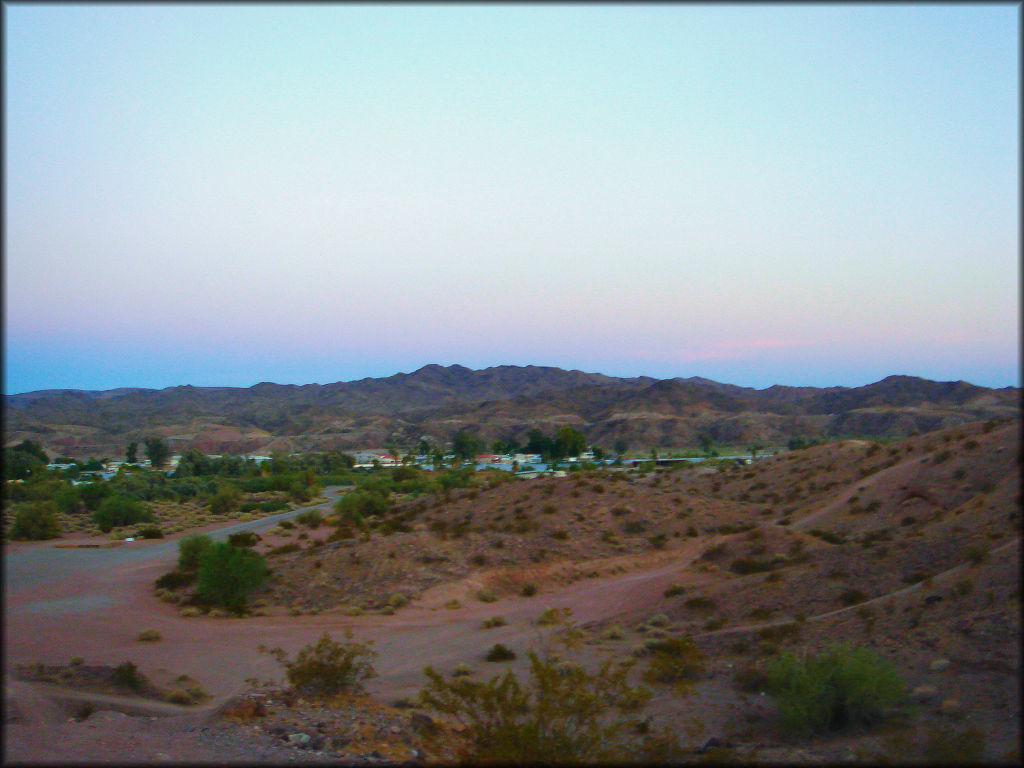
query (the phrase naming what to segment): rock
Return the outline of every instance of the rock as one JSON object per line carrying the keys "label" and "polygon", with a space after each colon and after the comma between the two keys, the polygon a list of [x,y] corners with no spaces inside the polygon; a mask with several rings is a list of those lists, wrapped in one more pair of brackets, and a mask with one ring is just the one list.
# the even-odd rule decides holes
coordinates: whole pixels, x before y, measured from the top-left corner
{"label": "rock", "polygon": [[911,697],[914,701],[921,702],[925,702],[934,698],[937,693],[936,687],[931,685],[920,685],[913,689],[911,693]]}
{"label": "rock", "polygon": [[938,659],[930,663],[930,667],[931,671],[940,671],[944,670],[950,666],[950,660],[942,658],[944,659]]}
{"label": "rock", "polygon": [[958,713],[960,710],[960,706],[958,700],[954,699],[946,699],[941,702],[940,706],[940,710],[942,714],[950,715]]}
{"label": "rock", "polygon": [[429,733],[434,731],[436,727],[432,718],[425,714],[421,713],[415,713],[410,716],[409,726],[414,732],[421,733]]}
{"label": "rock", "polygon": [[287,736],[287,740],[289,744],[301,746],[309,743],[311,737],[307,734],[299,732],[300,733],[292,733]]}

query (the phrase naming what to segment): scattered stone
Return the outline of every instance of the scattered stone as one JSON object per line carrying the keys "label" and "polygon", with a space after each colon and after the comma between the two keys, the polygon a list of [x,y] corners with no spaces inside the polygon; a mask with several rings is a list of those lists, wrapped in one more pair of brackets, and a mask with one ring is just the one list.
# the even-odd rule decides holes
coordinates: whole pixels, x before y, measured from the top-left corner
{"label": "scattered stone", "polygon": [[950,666],[950,660],[942,658],[944,659],[938,659],[930,663],[930,667],[931,671],[940,671],[944,670]]}
{"label": "scattered stone", "polygon": [[287,743],[300,746],[308,744],[310,741],[310,736],[307,734],[299,732],[300,733],[294,733],[287,735]]}
{"label": "scattered stone", "polygon": [[913,689],[911,693],[911,697],[914,701],[921,702],[925,702],[934,698],[937,693],[936,687],[931,685],[920,685]]}

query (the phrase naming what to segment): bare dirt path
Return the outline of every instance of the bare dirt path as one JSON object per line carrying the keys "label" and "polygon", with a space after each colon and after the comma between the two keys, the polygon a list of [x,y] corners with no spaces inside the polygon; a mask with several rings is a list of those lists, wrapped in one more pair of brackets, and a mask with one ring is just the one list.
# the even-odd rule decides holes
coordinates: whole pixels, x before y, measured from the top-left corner
{"label": "bare dirt path", "polygon": [[[485,673],[496,671],[481,658],[492,643],[503,642],[521,655],[509,668],[525,667],[524,651],[542,639],[544,633],[531,623],[544,608],[572,607],[574,620],[584,623],[646,610],[644,606],[656,603],[666,585],[679,579],[682,565],[697,556],[696,546],[664,553],[635,570],[600,579],[582,580],[529,598],[516,596],[488,604],[474,602],[454,611],[413,604],[392,616],[370,615],[353,617],[329,613],[317,616],[225,618],[182,617],[173,606],[158,601],[150,592],[153,580],[174,565],[176,539],[107,549],[66,549],[43,543],[5,553],[5,670],[30,663],[65,664],[78,655],[87,663],[113,666],[131,660],[146,675],[155,678],[186,674],[198,681],[212,699],[202,710],[182,708],[180,716],[168,705],[86,693],[6,679],[7,708],[17,716],[6,724],[6,758],[21,761],[125,759],[125,728],[138,730],[129,759],[166,759],[172,746],[174,759],[223,759],[222,753],[211,754],[197,723],[232,696],[251,687],[247,679],[280,680],[282,671],[274,660],[257,649],[261,645],[295,651],[326,631],[337,637],[348,627],[360,640],[372,640],[378,654],[377,676],[368,687],[370,694],[385,702],[416,693],[425,681],[421,671],[428,663],[445,670],[465,661]],[[78,722],[68,721],[69,705],[87,701],[110,716]],[[283,515],[221,527],[213,534],[219,538],[237,530],[260,530],[301,509]],[[504,615],[509,625],[491,630],[480,630],[481,620],[494,615]],[[156,629],[163,640],[145,643],[134,639],[142,629]],[[145,716],[125,720],[109,714],[113,711]],[[253,758],[242,749],[237,759]],[[53,728],[69,732],[56,738]]]}

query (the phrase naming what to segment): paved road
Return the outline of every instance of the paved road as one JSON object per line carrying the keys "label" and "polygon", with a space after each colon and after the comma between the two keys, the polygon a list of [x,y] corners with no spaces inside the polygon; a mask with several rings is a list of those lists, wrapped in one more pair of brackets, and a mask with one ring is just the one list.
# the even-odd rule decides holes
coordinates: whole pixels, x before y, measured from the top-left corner
{"label": "paved road", "polygon": [[[165,562],[170,566],[177,557],[177,542],[183,535],[160,540],[140,540],[109,548],[61,548],[59,540],[4,553],[5,588],[7,595],[48,585],[67,586],[80,580],[84,584],[100,574],[146,563]],[[311,509],[324,509],[330,506],[344,489],[340,486],[330,486],[323,490],[328,501],[275,514],[263,518],[226,525],[208,533],[214,539],[225,539],[231,534],[243,531],[265,531],[279,522]],[[58,609],[71,610],[78,600],[85,607],[110,604],[110,596],[92,593],[48,602]],[[31,612],[33,606],[29,605],[25,608]]]}

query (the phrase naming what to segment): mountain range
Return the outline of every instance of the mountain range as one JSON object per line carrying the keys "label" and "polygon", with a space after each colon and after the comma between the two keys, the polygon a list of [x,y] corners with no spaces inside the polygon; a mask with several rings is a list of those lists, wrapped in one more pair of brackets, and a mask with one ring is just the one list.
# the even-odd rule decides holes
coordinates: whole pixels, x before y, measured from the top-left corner
{"label": "mountain range", "polygon": [[1019,417],[1021,389],[980,387],[961,381],[943,383],[899,374],[862,387],[794,387],[777,385],[760,390],[716,382],[702,377],[658,379],[646,376],[623,378],[543,366],[498,366],[475,371],[459,365],[428,365],[414,372],[328,384],[286,385],[263,382],[247,388],[178,386],[163,389],[125,388],[102,391],[60,389],[4,396],[5,445],[32,438],[54,454],[120,456],[128,442],[158,436],[167,440],[174,452],[190,448],[219,453],[351,449],[389,445],[412,446],[423,437],[442,447],[458,429],[471,429],[489,443],[498,439],[524,442],[531,428],[549,434],[564,423],[583,431],[591,443],[609,447],[620,438],[635,448],[694,446],[702,433],[722,444],[781,444],[792,438],[827,439],[842,437],[897,438],[972,421]]}

